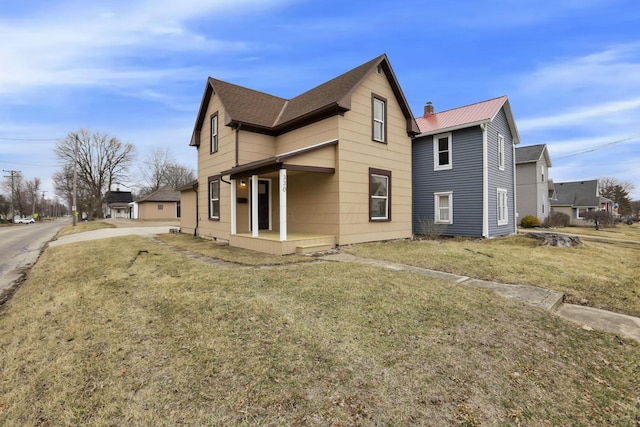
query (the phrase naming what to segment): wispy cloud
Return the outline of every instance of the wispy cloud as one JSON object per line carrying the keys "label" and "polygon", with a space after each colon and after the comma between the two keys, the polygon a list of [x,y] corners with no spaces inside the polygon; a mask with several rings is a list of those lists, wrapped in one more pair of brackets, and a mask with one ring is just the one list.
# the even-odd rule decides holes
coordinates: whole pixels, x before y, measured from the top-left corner
{"label": "wispy cloud", "polygon": [[[162,0],[135,2],[115,1],[103,6],[85,5],[82,9],[74,2],[63,3],[53,10],[49,9],[44,13],[37,10],[28,18],[0,19],[0,39],[12,42],[0,44],[0,56],[4,65],[0,68],[0,96],[32,91],[45,87],[101,86],[107,88],[114,86],[131,88],[184,80],[203,76],[194,64],[182,63],[172,53],[196,51],[208,56],[221,52],[247,50],[247,44],[241,40],[219,39],[193,29],[191,24],[207,14],[223,17],[237,9],[266,7],[260,0],[184,0],[180,2]],[[273,2],[271,8],[283,2]],[[171,61],[165,59],[172,54]]]}
{"label": "wispy cloud", "polygon": [[[608,119],[621,123],[635,124],[640,132],[640,124],[637,119],[640,114],[640,97],[621,101],[616,101],[600,104],[595,102],[591,105],[566,112],[561,112],[546,116],[540,117],[522,119],[518,122],[518,126],[521,131],[571,126],[584,125],[591,122],[595,119],[601,124]],[[625,119],[620,113],[634,112],[634,114]]]}

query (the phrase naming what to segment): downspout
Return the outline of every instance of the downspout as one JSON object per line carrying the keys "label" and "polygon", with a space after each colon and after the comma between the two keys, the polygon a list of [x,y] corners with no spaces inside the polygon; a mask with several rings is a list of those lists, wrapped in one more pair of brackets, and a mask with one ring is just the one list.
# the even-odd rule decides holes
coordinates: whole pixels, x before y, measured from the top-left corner
{"label": "downspout", "polygon": [[483,158],[482,173],[483,181],[482,185],[483,189],[482,202],[483,205],[482,210],[482,238],[488,238],[489,236],[488,201],[488,146],[487,148],[488,140],[487,132],[488,128],[487,122],[480,125],[482,132],[482,154]]}
{"label": "downspout", "polygon": [[[513,169],[513,206],[514,230],[514,234],[517,234],[518,231],[517,226],[517,220],[518,220],[516,211],[517,205],[516,180],[515,157],[515,146],[516,144],[512,142],[512,160],[510,163]],[[536,199],[536,205],[538,202]],[[536,198],[537,200],[537,193]]]}
{"label": "downspout", "polygon": [[196,182],[193,186],[193,190],[195,191],[196,197],[196,220],[194,230],[194,237],[197,237],[197,233],[199,222],[199,208],[198,189],[198,183]]}
{"label": "downspout", "polygon": [[239,166],[239,132],[241,127],[241,123],[238,123],[235,129],[235,166]]}

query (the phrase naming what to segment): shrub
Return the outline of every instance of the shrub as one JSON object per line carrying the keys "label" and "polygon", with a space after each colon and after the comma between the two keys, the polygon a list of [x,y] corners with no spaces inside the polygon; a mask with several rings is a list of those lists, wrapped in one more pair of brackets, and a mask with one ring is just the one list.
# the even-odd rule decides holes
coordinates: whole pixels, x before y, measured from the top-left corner
{"label": "shrub", "polygon": [[521,221],[521,227],[526,228],[530,228],[539,227],[541,224],[538,218],[534,216],[530,215],[523,217]]}
{"label": "shrub", "polygon": [[421,235],[430,240],[437,240],[446,228],[447,224],[437,223],[432,219],[424,218],[418,219],[419,225],[419,230]]}
{"label": "shrub", "polygon": [[615,225],[613,217],[610,213],[602,210],[592,210],[587,212],[585,218],[588,221],[594,222],[596,231],[601,227],[610,227]]}
{"label": "shrub", "polygon": [[560,212],[552,212],[546,219],[543,224],[543,226],[548,228],[555,227],[566,227],[570,225],[570,218],[567,214]]}

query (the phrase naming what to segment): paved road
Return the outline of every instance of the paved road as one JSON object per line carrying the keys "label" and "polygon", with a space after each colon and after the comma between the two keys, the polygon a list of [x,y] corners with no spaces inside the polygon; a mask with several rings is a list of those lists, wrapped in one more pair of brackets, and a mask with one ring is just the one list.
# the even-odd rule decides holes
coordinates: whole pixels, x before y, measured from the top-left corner
{"label": "paved road", "polygon": [[36,262],[42,249],[55,235],[62,227],[70,223],[71,219],[60,219],[50,222],[38,222],[34,224],[19,224],[8,227],[0,227],[0,301],[3,301],[5,295],[28,268]]}

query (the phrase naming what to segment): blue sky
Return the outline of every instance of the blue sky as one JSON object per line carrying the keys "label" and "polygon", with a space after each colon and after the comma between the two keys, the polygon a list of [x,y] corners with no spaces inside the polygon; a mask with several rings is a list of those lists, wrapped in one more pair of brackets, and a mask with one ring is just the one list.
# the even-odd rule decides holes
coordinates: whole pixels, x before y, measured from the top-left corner
{"label": "blue sky", "polygon": [[[54,194],[51,176],[60,167],[53,151],[55,140],[82,127],[109,134],[134,145],[140,160],[154,147],[170,149],[178,162],[196,170],[196,149],[188,146],[207,75],[288,99],[386,52],[414,115],[420,115],[427,100],[440,111],[508,94],[523,145],[547,143],[553,164],[550,175],[556,182],[609,177],[633,183],[637,187],[631,196],[640,200],[640,4],[637,0],[563,0],[532,2],[517,0],[483,0],[446,2],[400,1],[271,0],[181,0],[43,1],[1,0],[0,7],[0,166],[5,170],[20,170],[25,179],[41,178],[49,199]],[[137,165],[128,186],[140,180]]]}

